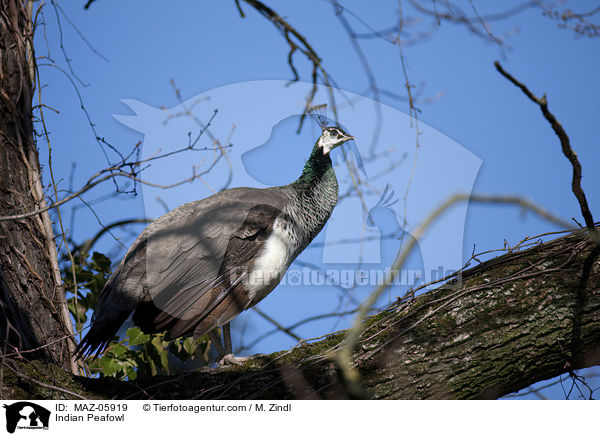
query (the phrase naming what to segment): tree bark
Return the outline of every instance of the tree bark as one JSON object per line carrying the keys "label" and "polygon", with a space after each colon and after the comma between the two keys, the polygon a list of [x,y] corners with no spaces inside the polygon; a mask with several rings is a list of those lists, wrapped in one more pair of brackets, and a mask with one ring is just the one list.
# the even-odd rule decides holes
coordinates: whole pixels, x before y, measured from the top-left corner
{"label": "tree bark", "polygon": [[[28,358],[37,358],[52,362],[66,369],[72,368],[69,349],[72,344],[70,340],[62,339],[72,334],[60,275],[50,219],[46,212],[23,220],[0,221],[0,350],[3,355],[19,353]],[[32,104],[36,70],[33,49],[32,3],[15,0],[0,0],[0,216],[11,215],[45,207],[37,148],[35,143],[32,119]]]}
{"label": "tree bark", "polygon": [[[526,250],[508,253],[464,272],[462,277],[408,301],[400,301],[384,311],[365,320],[365,329],[353,357],[361,375],[361,383],[371,399],[450,399],[497,398],[543,380],[577,369],[600,364],[600,268],[598,243],[580,231]],[[26,398],[33,395],[48,398],[260,399],[326,398],[349,398],[352,392],[340,377],[332,356],[343,344],[343,331],[314,343],[300,346],[288,351],[252,358],[241,367],[217,369],[125,382],[107,378],[91,379],[73,376],[51,366],[10,361],[5,364],[5,396],[13,398]]]}

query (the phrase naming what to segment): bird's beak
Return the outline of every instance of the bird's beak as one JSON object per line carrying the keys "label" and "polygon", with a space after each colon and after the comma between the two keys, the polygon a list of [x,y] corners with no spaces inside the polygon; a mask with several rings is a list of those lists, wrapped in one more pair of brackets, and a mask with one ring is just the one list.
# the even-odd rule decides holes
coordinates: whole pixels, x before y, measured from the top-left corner
{"label": "bird's beak", "polygon": [[344,138],[344,142],[346,142],[350,140],[355,140],[356,138],[352,136],[349,136]]}

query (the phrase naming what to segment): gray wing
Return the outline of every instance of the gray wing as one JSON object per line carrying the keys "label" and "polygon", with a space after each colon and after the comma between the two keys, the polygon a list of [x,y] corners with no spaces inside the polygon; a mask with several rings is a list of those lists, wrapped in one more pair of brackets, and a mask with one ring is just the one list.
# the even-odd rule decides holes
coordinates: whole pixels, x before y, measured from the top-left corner
{"label": "gray wing", "polygon": [[[236,234],[251,240],[261,229],[242,225],[248,221],[248,214],[262,204],[273,214],[282,210],[289,198],[282,188],[255,189],[251,188],[233,188],[199,201],[185,204],[162,216],[146,227],[127,252],[121,263],[105,285],[93,316],[91,328],[76,349],[76,355],[81,357],[106,348],[126,318],[135,310],[134,320],[144,331],[160,331],[177,326],[173,333],[186,332],[194,327],[211,309],[215,289],[221,292],[228,292],[227,280],[235,267],[234,263],[223,269],[225,254]],[[233,244],[242,256],[237,257],[240,262],[247,261],[260,248],[261,238],[257,236],[255,244]]]}
{"label": "gray wing", "polygon": [[[270,225],[281,212],[287,199],[281,188],[256,189],[248,188],[237,188],[217,194],[204,200],[184,205],[163,216],[148,227],[128,259],[124,261],[124,269],[130,269],[124,276],[143,278],[137,285],[143,289],[142,302],[135,311],[134,321],[146,331],[161,331],[179,324],[174,334],[190,329],[215,308],[233,287],[235,279],[241,276],[270,233]],[[215,295],[215,288],[219,295]]]}

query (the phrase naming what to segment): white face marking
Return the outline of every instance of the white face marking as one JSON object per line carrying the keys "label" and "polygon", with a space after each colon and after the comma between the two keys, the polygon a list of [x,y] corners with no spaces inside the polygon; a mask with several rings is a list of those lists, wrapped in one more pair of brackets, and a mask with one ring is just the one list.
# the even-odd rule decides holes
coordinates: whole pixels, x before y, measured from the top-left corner
{"label": "white face marking", "polygon": [[324,153],[326,154],[330,153],[333,149],[347,141],[353,138],[345,133],[339,129],[334,127],[330,127],[323,130],[322,134],[318,141],[319,146],[323,149]]}

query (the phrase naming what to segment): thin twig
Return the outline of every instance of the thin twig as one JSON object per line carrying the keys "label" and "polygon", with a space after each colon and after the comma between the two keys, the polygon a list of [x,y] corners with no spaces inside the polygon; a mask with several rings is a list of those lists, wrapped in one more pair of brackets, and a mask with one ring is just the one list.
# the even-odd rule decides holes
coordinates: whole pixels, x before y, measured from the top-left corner
{"label": "thin twig", "polygon": [[244,0],[244,2],[251,6],[264,17],[271,21],[284,37],[289,47],[288,58],[288,63],[294,76],[293,81],[299,80],[299,76],[293,62],[293,54],[298,51],[304,55],[312,64],[312,71],[311,75],[312,87],[307,97],[305,107],[300,119],[298,131],[300,131],[304,120],[309,110],[314,104],[314,98],[318,89],[317,82],[320,73],[322,80],[328,91],[331,109],[334,115],[334,118],[337,122],[337,108],[333,91],[334,81],[322,65],[322,60],[308,41],[305,36],[294,27],[285,19],[272,9],[260,1],[256,0]]}
{"label": "thin twig", "polygon": [[269,322],[275,326],[278,330],[283,332],[287,334],[294,339],[298,341],[303,341],[303,339],[291,331],[291,329],[284,326],[262,311],[256,307],[253,307],[253,310],[262,317]]}

